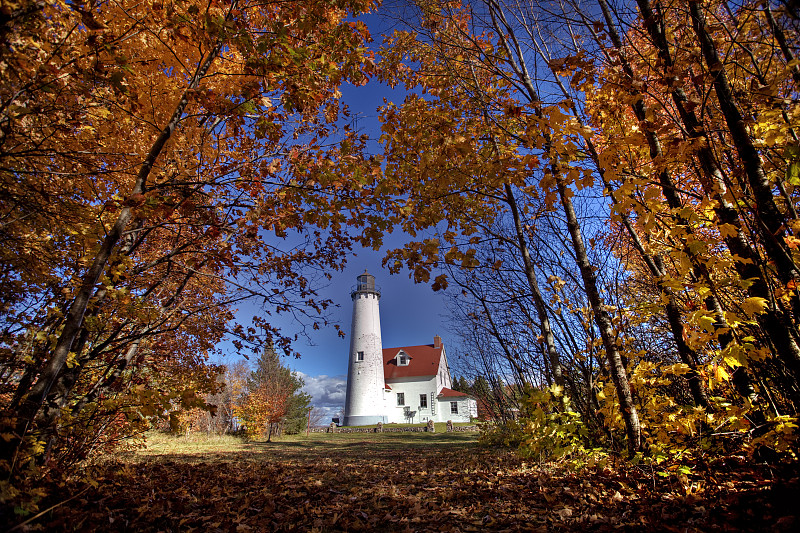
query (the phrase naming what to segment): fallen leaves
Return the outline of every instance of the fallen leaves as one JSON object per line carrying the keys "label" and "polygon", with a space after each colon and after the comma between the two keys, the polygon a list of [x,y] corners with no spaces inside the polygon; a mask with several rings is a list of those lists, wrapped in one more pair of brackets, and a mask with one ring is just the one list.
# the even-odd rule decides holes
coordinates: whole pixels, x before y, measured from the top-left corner
{"label": "fallen leaves", "polygon": [[[135,456],[127,461],[103,464],[95,486],[67,506],[56,508],[41,525],[45,530],[140,531],[448,531],[652,530],[671,531],[727,529],[789,531],[797,525],[796,508],[790,505],[800,494],[796,469],[779,476],[762,467],[723,461],[694,470],[688,475],[664,478],[640,468],[625,466],[577,473],[557,465],[532,465],[509,452],[479,448],[471,435],[415,436],[388,434],[355,441],[321,435],[297,442],[253,443],[235,452],[192,455],[172,454],[159,457]],[[62,488],[61,496],[83,489],[82,484]]]}

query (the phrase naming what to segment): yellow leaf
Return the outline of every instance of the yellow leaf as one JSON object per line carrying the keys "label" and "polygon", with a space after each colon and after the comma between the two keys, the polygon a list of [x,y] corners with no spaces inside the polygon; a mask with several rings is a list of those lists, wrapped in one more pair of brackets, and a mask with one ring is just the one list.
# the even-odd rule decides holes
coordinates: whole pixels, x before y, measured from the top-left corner
{"label": "yellow leaf", "polygon": [[665,368],[664,371],[676,375],[682,375],[687,373],[691,370],[688,364],[682,363],[677,363]]}
{"label": "yellow leaf", "polygon": [[735,368],[739,366],[743,366],[746,361],[746,355],[741,346],[734,344],[729,344],[722,353],[723,362],[732,368]]}
{"label": "yellow leaf", "polygon": [[751,317],[757,314],[763,313],[767,309],[768,303],[765,298],[757,297],[749,297],[741,304],[741,308],[747,315]]}
{"label": "yellow leaf", "polygon": [[788,247],[795,250],[799,248],[800,246],[800,239],[790,235],[789,235],[785,237],[785,243],[786,241]]}
{"label": "yellow leaf", "polygon": [[603,391],[598,391],[596,395],[596,396],[599,402],[600,401],[605,400],[606,396]]}

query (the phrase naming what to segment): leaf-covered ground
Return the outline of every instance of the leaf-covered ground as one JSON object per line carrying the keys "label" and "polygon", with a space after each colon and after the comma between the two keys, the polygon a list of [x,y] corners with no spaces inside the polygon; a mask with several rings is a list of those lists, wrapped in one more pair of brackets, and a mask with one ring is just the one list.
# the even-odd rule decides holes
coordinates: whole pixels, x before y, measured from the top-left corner
{"label": "leaf-covered ground", "polygon": [[155,448],[104,465],[94,487],[77,484],[66,487],[52,502],[74,497],[33,522],[48,531],[482,531],[636,530],[683,531],[796,531],[800,526],[800,485],[795,468],[754,467],[732,457],[696,467],[688,476],[674,475],[663,477],[648,469],[611,466],[577,474],[562,466],[539,466],[506,452],[477,447],[474,434],[417,434],[314,435],[290,441],[193,448]]}

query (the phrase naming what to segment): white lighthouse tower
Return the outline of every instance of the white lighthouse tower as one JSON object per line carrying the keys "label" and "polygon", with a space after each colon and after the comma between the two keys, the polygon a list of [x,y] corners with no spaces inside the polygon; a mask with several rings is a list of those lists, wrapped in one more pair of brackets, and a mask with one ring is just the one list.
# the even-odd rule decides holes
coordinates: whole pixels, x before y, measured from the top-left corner
{"label": "white lighthouse tower", "polygon": [[366,272],[358,277],[356,285],[351,292],[353,307],[349,361],[344,418],[343,424],[348,426],[369,425],[387,421],[384,413],[384,389],[385,385],[379,310],[380,293],[375,286],[375,278]]}

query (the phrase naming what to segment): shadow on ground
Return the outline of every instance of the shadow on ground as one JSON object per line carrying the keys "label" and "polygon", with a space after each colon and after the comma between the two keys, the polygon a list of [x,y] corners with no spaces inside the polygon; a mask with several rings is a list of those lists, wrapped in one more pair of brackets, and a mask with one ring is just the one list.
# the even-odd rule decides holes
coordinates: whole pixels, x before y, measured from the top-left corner
{"label": "shadow on ground", "polygon": [[46,531],[464,531],[793,531],[799,523],[796,519],[800,490],[796,466],[779,472],[730,460],[703,467],[686,476],[664,476],[626,465],[576,473],[563,465],[534,465],[511,453],[478,447],[474,436],[429,435],[415,440],[363,435],[356,438],[252,443],[230,453],[174,454],[129,457],[123,462],[108,462],[97,473],[94,487],[76,484],[61,488],[63,498],[87,490],[67,506],[59,506],[39,521]]}

